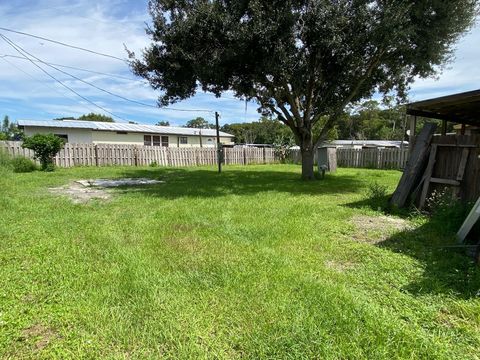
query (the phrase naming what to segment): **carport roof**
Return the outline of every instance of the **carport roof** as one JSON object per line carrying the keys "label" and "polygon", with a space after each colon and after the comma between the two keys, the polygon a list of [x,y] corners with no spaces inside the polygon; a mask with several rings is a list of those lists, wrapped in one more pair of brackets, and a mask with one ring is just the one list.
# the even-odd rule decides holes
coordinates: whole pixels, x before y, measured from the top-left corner
{"label": "carport roof", "polygon": [[480,89],[472,91],[465,92],[411,103],[407,105],[407,114],[410,115],[443,120],[463,124],[476,125],[480,125]]}

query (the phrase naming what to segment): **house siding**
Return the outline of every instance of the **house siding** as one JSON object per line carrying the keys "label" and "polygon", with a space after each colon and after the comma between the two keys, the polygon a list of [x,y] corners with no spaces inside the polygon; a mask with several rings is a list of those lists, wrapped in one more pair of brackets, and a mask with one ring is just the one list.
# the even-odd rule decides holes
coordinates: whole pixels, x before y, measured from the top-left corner
{"label": "house siding", "polygon": [[68,143],[92,143],[92,130],[88,129],[70,129],[54,127],[50,128],[51,127],[25,127],[24,132],[26,136],[31,136],[37,134],[47,134],[51,133],[61,135],[68,135]]}
{"label": "house siding", "polygon": [[[144,146],[144,135],[157,136],[162,136],[162,134],[143,133],[137,132],[118,133],[117,131],[109,131],[85,129],[66,128],[54,127],[38,127],[24,126],[25,135],[30,136],[38,133],[45,134],[50,133],[62,135],[68,135],[68,143],[120,144]],[[168,136],[169,140],[169,147],[200,147],[200,136],[163,134],[163,136]],[[216,143],[216,136],[202,136],[202,147],[214,147]],[[226,137],[220,137],[221,144],[233,144],[232,138]],[[180,137],[187,137],[187,144],[180,144]]]}

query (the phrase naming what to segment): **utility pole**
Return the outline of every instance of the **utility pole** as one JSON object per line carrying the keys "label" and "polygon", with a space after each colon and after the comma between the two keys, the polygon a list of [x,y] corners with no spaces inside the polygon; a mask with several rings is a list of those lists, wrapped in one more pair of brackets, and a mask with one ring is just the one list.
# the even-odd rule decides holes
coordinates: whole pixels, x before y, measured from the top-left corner
{"label": "utility pole", "polygon": [[202,137],[202,132],[200,128],[199,133],[200,147],[201,148],[203,148]]}
{"label": "utility pole", "polygon": [[217,152],[218,168],[218,172],[221,173],[222,169],[222,151],[220,139],[219,130],[219,116],[218,112],[215,112],[216,127],[217,147]]}

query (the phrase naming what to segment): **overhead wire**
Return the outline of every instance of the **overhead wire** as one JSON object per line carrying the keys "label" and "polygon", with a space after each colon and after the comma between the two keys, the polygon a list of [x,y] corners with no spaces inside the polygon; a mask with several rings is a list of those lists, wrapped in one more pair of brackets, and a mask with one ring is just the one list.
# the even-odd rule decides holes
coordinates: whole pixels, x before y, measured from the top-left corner
{"label": "overhead wire", "polygon": [[[109,73],[92,70],[88,69],[65,65],[43,61],[44,63],[49,65],[58,66],[64,68],[86,72],[92,73],[94,74],[101,75],[113,78],[117,78],[131,81],[136,82],[141,82],[147,84],[148,82],[144,80],[134,79],[129,77],[116,74]],[[0,58],[4,58],[6,57],[19,59],[23,60],[27,60],[24,58],[16,55],[8,54],[2,54],[1,53]],[[38,62],[40,62],[37,60],[32,60]]]}
{"label": "overhead wire", "polygon": [[[22,59],[28,60],[45,72],[41,67],[34,63],[36,61],[46,65],[54,69],[63,74],[71,77],[79,81],[95,88],[100,91],[104,92],[110,95],[135,104],[157,109],[158,110],[170,111],[189,112],[196,112],[213,113],[213,110],[203,109],[192,109],[170,108],[161,108],[155,105],[146,103],[128,98],[105,89],[98,86],[94,84],[58,68],[50,63],[44,61],[24,49],[17,44],[16,44],[5,36],[0,34],[4,39],[10,46],[14,46],[14,49],[22,55]],[[18,50],[19,48],[24,54],[20,53]],[[25,56],[26,53],[30,57]],[[32,56],[35,60],[31,59]],[[19,47],[17,49],[15,47]]]}
{"label": "overhead wire", "polygon": [[[56,88],[55,87],[48,84],[32,75],[23,69],[15,65],[15,64],[4,58],[1,59],[17,70],[23,73],[34,80],[49,88],[53,90],[59,94],[70,100],[74,100],[72,98],[61,92]],[[81,103],[81,105],[87,109],[87,110],[92,111],[92,109],[85,105]]]}
{"label": "overhead wire", "polygon": [[115,114],[103,107],[97,104],[79,93],[72,88],[65,84],[33,61],[29,57],[22,53],[21,48],[16,46],[9,38],[4,35],[0,33],[0,37],[17,52],[32,63],[36,67],[38,68],[44,73],[51,78],[76,95],[89,103],[109,114],[115,117],[124,121],[129,121],[121,116]]}
{"label": "overhead wire", "polygon": [[73,45],[69,44],[59,41],[40,36],[11,29],[2,27],[0,27],[0,31],[1,30],[18,34],[35,38],[39,39],[60,45],[87,52],[98,55],[114,59],[119,60],[123,62],[127,62],[126,60],[116,56],[92,50],[86,48]]}

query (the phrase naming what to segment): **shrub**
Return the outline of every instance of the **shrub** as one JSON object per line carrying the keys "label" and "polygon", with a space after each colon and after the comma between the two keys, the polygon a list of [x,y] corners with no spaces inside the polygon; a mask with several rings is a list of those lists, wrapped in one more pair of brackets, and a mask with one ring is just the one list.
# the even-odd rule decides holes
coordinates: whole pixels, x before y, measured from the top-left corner
{"label": "shrub", "polygon": [[150,163],[149,166],[152,167],[157,167],[158,165],[156,161],[154,161]]}
{"label": "shrub", "polygon": [[375,181],[375,182],[369,184],[368,187],[367,192],[367,196],[370,201],[373,208],[382,208],[386,205],[387,193],[387,186],[381,184]]}
{"label": "shrub", "polygon": [[60,151],[64,144],[64,140],[53,134],[36,134],[32,136],[25,138],[22,147],[30,149],[34,151],[35,158],[39,160],[41,164],[41,169],[45,171],[53,171],[54,168],[53,159],[58,152]]}
{"label": "shrub", "polygon": [[22,156],[18,156],[11,159],[11,168],[12,166],[14,172],[17,173],[23,173],[35,171],[37,168],[37,166],[32,160]]}
{"label": "shrub", "polygon": [[438,222],[445,229],[450,229],[455,232],[463,222],[468,214],[473,204],[466,203],[462,203],[456,195],[452,188],[445,187],[443,188],[434,190],[426,200],[426,209],[432,217],[432,221]]}

